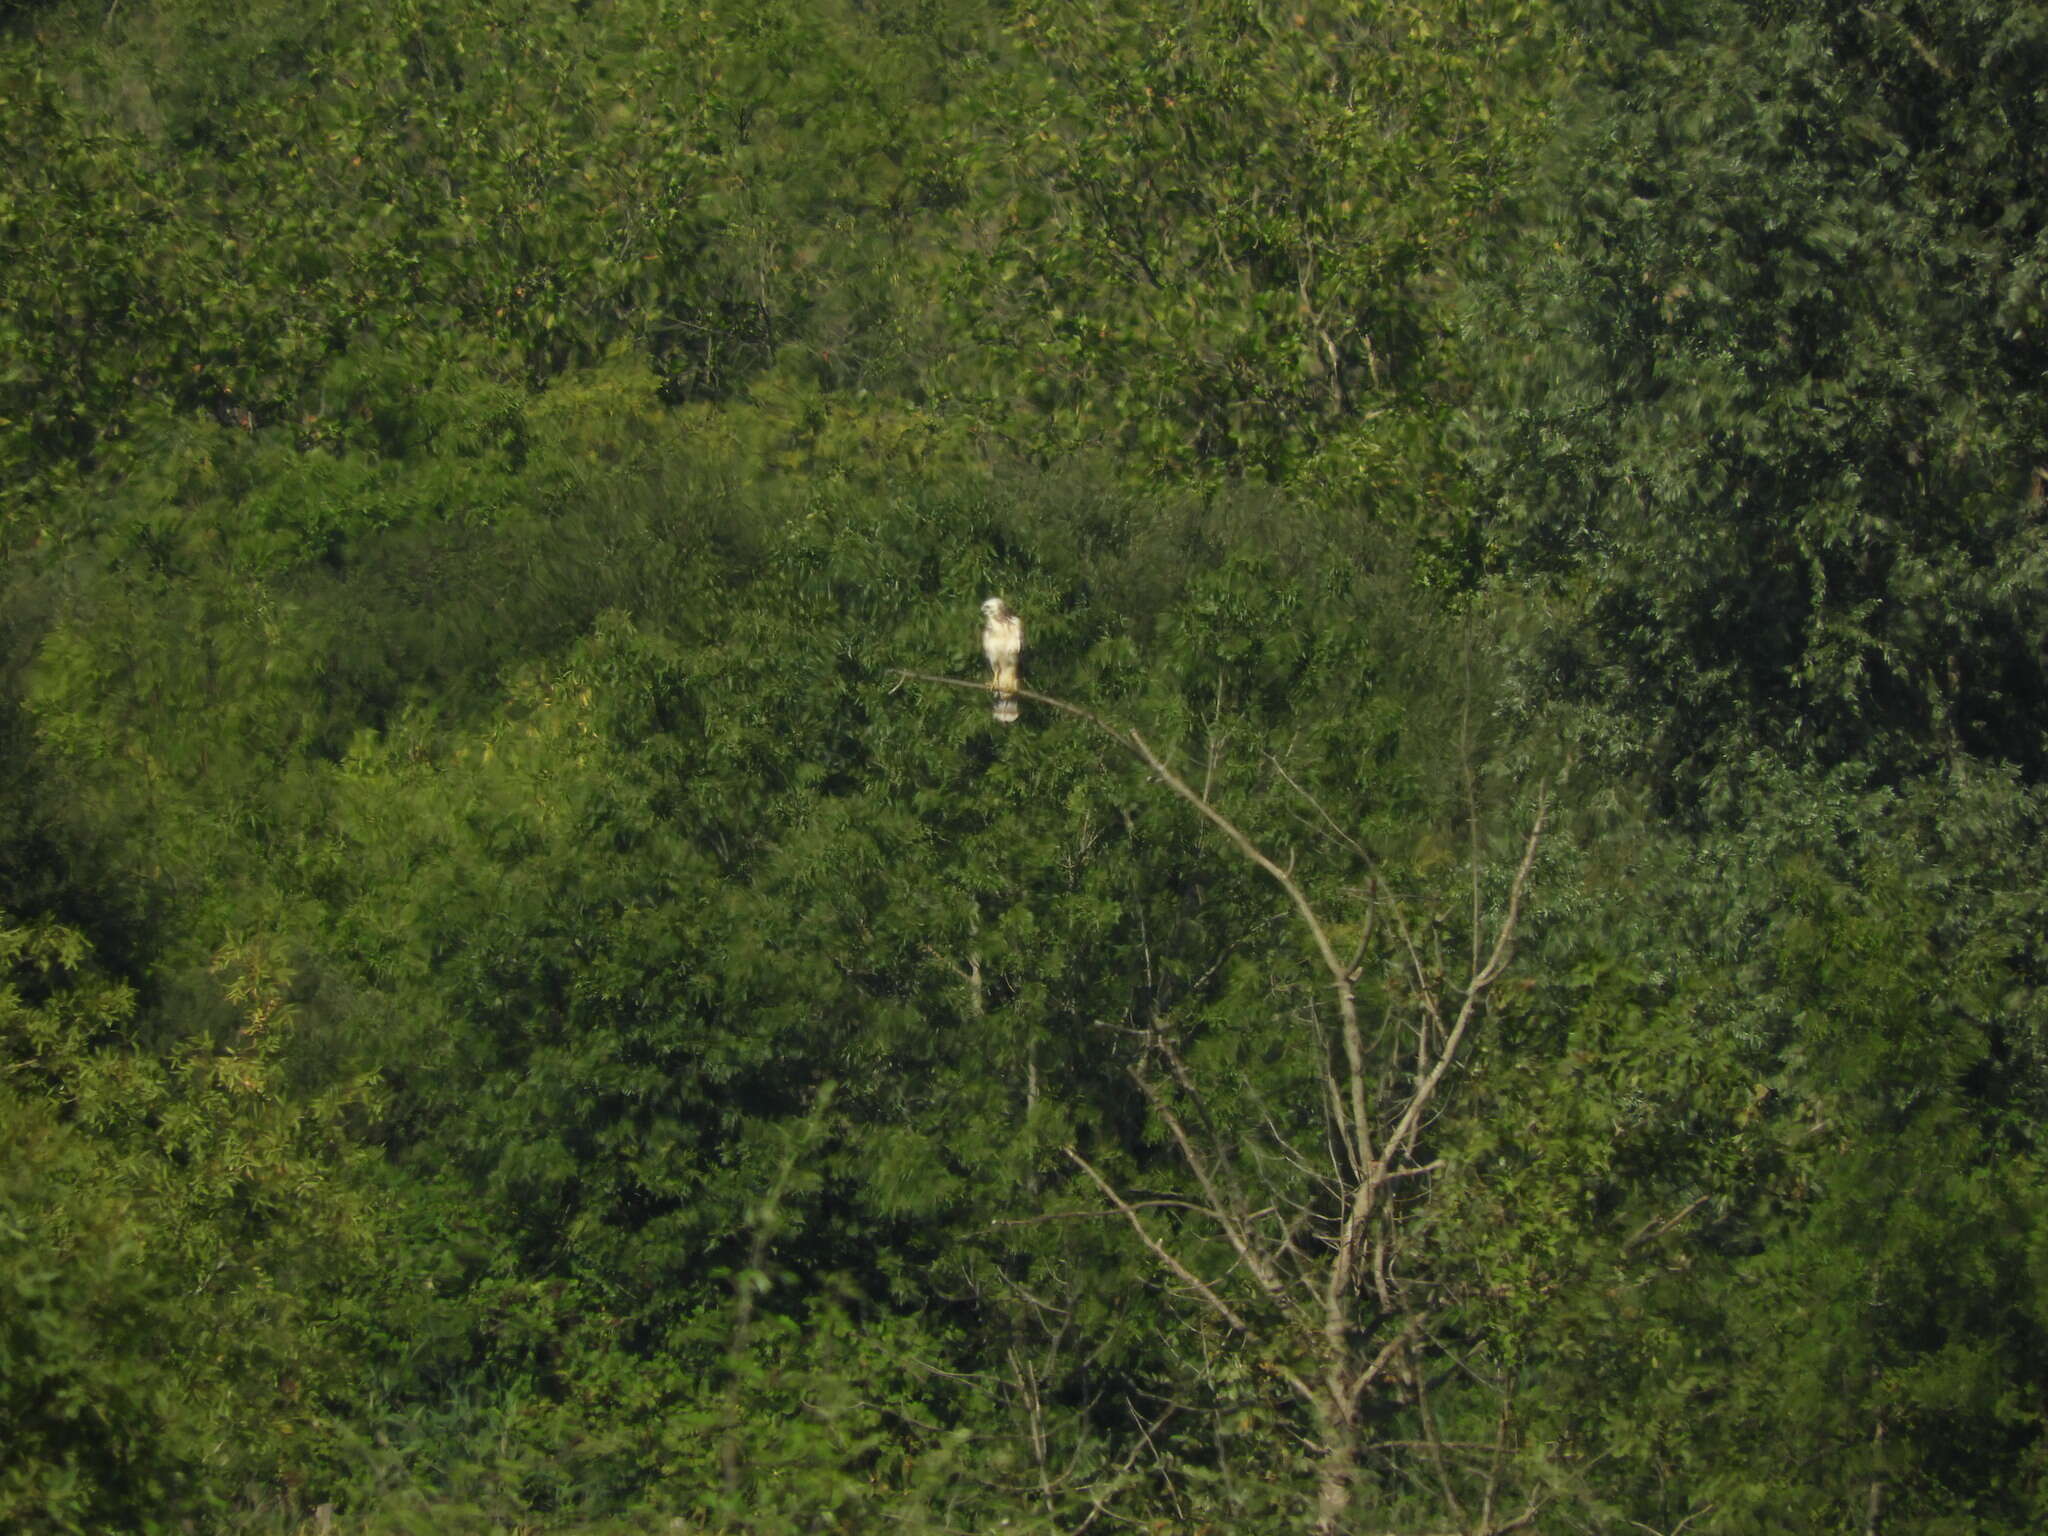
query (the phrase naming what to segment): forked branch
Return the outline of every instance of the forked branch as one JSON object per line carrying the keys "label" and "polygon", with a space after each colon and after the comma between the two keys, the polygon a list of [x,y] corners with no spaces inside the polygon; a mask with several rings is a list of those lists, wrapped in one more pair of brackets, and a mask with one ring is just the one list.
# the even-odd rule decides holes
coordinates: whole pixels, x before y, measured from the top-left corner
{"label": "forked branch", "polygon": [[[1364,1402],[1390,1375],[1424,1380],[1413,1358],[1419,1344],[1449,1354],[1429,1331],[1443,1304],[1434,1286],[1409,1284],[1404,1206],[1425,1196],[1411,1180],[1442,1165],[1417,1154],[1433,1102],[1485,1010],[1486,999],[1510,963],[1548,818],[1549,794],[1541,792],[1497,919],[1488,932],[1477,791],[1468,771],[1466,787],[1472,848],[1470,957],[1446,962],[1442,936],[1388,887],[1370,853],[1276,761],[1273,769],[1366,868],[1356,952],[1340,954],[1335,930],[1308,894],[1291,858],[1282,863],[1214,803],[1215,753],[1198,790],[1140,733],[1051,695],[1015,688],[1014,696],[1080,720],[1117,743],[1278,886],[1307,932],[1337,1005],[1337,1029],[1315,1024],[1318,1085],[1331,1166],[1310,1167],[1291,1131],[1263,1116],[1268,1156],[1209,1119],[1205,1096],[1171,1040],[1149,1031],[1147,1049],[1165,1063],[1168,1075],[1155,1080],[1142,1065],[1133,1075],[1195,1189],[1187,1200],[1133,1200],[1074,1145],[1064,1151],[1192,1304],[1256,1349],[1266,1369],[1287,1384],[1314,1421],[1319,1490],[1313,1533],[1331,1536],[1343,1526],[1357,1475]],[[1541,1499],[1511,1518],[1497,1515],[1509,1433],[1505,1406],[1488,1467],[1471,1503],[1463,1501],[1425,1388],[1417,1404],[1445,1505],[1458,1519],[1495,1535],[1529,1525]],[[1412,1059],[1368,1047],[1359,1012],[1358,984],[1372,958],[1392,995],[1380,1031],[1412,1009],[1417,1034]],[[1219,1239],[1231,1257],[1221,1275],[1206,1279],[1191,1257]],[[1169,1204],[1207,1228],[1190,1245],[1159,1211]],[[978,693],[993,685],[906,671],[898,676]]]}

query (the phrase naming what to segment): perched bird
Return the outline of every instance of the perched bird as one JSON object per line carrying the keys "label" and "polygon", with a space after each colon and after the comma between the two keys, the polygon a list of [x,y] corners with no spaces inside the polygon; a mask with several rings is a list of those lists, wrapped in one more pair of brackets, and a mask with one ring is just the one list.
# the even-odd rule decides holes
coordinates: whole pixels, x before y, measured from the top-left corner
{"label": "perched bird", "polygon": [[999,597],[990,597],[981,604],[985,622],[982,634],[983,649],[993,672],[993,685],[996,691],[993,713],[996,721],[1008,723],[1018,720],[1019,708],[1015,692],[1019,685],[1018,666],[1023,643],[1023,627],[1020,617]]}

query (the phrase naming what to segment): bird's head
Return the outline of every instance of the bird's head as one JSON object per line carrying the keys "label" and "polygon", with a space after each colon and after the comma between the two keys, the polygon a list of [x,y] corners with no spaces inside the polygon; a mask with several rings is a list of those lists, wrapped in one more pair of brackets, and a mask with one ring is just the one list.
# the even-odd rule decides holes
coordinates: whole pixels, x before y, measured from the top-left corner
{"label": "bird's head", "polygon": [[992,620],[1001,620],[1010,617],[1010,610],[1002,597],[988,597],[981,606],[982,611],[986,617]]}

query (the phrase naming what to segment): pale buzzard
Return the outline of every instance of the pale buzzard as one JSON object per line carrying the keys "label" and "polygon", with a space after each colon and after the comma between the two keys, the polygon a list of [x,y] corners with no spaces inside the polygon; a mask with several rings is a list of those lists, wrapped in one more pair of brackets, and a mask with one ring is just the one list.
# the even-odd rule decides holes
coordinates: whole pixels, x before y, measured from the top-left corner
{"label": "pale buzzard", "polygon": [[989,597],[982,605],[985,623],[982,635],[983,650],[993,671],[993,685],[996,691],[993,711],[996,721],[1008,723],[1018,720],[1019,708],[1015,692],[1019,685],[1018,667],[1023,641],[1023,628],[1020,617],[999,597]]}

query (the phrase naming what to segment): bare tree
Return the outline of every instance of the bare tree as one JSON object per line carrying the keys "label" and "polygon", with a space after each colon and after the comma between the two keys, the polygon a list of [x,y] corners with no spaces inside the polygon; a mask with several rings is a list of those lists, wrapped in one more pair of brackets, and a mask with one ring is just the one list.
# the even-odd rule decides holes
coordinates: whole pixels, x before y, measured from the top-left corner
{"label": "bare tree", "polygon": [[[1204,1083],[1168,1016],[1146,1018],[1131,1076],[1189,1179],[1186,1192],[1165,1199],[1124,1186],[1075,1145],[1064,1151],[1149,1254],[1167,1287],[1226,1333],[1283,1386],[1307,1418],[1318,1481],[1310,1531],[1331,1536],[1349,1527],[1364,1455],[1399,1448],[1413,1456],[1445,1518],[1466,1536],[1493,1536],[1533,1524],[1542,1494],[1503,1509],[1515,1436],[1511,1394],[1494,1381],[1500,1406],[1490,1433],[1477,1439],[1447,1439],[1431,1406],[1432,1377],[1474,1369],[1437,1330],[1459,1287],[1429,1273],[1418,1219],[1439,1166],[1425,1143],[1448,1077],[1470,1052],[1492,994],[1508,970],[1547,819],[1547,795],[1540,792],[1515,865],[1489,911],[1476,790],[1470,784],[1469,940],[1455,960],[1444,955],[1436,913],[1390,888],[1370,853],[1275,762],[1271,771],[1307,809],[1323,835],[1364,877],[1345,886],[1353,907],[1340,915],[1323,909],[1299,877],[1215,803],[1212,771],[1198,790],[1140,734],[1052,696],[1019,690],[1020,696],[1084,721],[1119,743],[1279,890],[1313,953],[1325,1001],[1298,1011],[1315,1050],[1319,1110],[1311,1116],[1240,1115],[1229,1130],[1211,1107],[1243,1086]],[[1392,1402],[1406,1409],[1412,1437],[1396,1442],[1368,1438],[1369,1410]],[[979,690],[986,685],[908,672],[905,677]]]}

